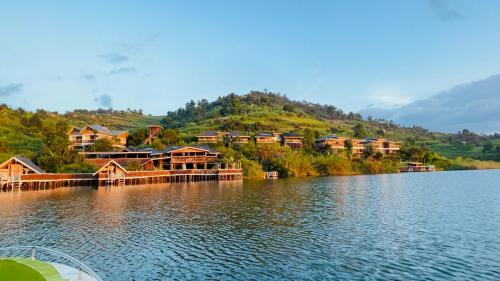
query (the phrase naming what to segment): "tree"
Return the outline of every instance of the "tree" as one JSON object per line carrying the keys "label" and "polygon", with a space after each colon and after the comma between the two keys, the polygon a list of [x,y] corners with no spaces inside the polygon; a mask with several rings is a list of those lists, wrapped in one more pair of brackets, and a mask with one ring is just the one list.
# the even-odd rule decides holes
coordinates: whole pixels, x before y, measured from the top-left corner
{"label": "tree", "polygon": [[179,134],[177,130],[173,129],[164,129],[160,134],[160,138],[162,143],[166,145],[172,145],[177,143],[178,142]]}
{"label": "tree", "polygon": [[131,161],[126,167],[127,170],[132,171],[137,171],[141,169],[141,166],[139,162],[137,161]]}
{"label": "tree", "polygon": [[92,147],[93,151],[97,152],[112,151],[113,151],[113,144],[110,140],[105,138],[96,139]]}
{"label": "tree", "polygon": [[348,140],[345,140],[345,145],[347,156],[350,160],[352,156],[352,151],[353,145],[351,140],[350,139],[346,139]]}
{"label": "tree", "polygon": [[358,123],[353,127],[354,137],[361,138],[365,137],[367,136],[367,132],[363,124],[364,123]]}
{"label": "tree", "polygon": [[161,150],[165,147],[164,146],[161,141],[162,140],[156,139],[154,139],[151,144],[150,147],[156,150]]}
{"label": "tree", "polygon": [[286,104],[283,106],[283,110],[287,112],[294,112],[294,110],[295,110],[293,105],[290,104]]}
{"label": "tree", "polygon": [[9,148],[8,144],[8,140],[6,136],[1,136],[0,139],[0,152],[5,153],[3,152],[8,152]]}
{"label": "tree", "polygon": [[427,150],[417,146],[413,146],[409,147],[404,147],[400,150],[403,155],[405,160],[408,160],[420,162],[424,162],[425,160],[425,155]]}
{"label": "tree", "polygon": [[374,157],[375,152],[371,144],[367,144],[369,145],[366,145],[364,151],[364,155],[365,157],[370,159],[373,155]]}
{"label": "tree", "polygon": [[313,149],[315,142],[316,138],[320,137],[319,136],[319,132],[308,128],[304,130],[303,137],[304,137],[303,142],[304,147],[306,150],[310,150]]}
{"label": "tree", "polygon": [[494,151],[494,146],[492,142],[488,142],[483,145],[482,153],[484,154],[489,153]]}
{"label": "tree", "polygon": [[142,142],[148,138],[149,134],[149,133],[148,129],[144,128],[140,128],[130,133],[127,139],[127,144],[133,146],[137,146],[141,144],[142,144]]}

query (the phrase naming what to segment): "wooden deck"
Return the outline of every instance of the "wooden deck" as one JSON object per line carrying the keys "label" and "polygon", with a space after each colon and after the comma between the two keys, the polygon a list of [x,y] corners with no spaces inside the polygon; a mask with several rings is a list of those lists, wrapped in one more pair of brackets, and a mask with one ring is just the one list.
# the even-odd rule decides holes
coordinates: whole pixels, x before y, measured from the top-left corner
{"label": "wooden deck", "polygon": [[99,174],[95,175],[90,173],[80,174],[54,174],[50,173],[36,174],[26,174],[15,177],[4,177],[0,178],[0,191],[41,190],[63,187],[80,186],[118,186],[159,183],[193,182],[200,181],[218,181],[239,180],[243,180],[243,174],[241,169],[191,169],[189,170],[168,170],[146,171],[129,171],[122,176],[114,175],[104,175]]}

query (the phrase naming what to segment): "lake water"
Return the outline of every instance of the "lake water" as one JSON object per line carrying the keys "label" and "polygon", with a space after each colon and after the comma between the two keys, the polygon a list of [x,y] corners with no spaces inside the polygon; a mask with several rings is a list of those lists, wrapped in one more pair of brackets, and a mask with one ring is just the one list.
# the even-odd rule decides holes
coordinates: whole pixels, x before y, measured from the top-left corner
{"label": "lake water", "polygon": [[71,188],[43,191],[0,194],[0,246],[21,245],[38,245],[61,250],[83,261],[106,280],[234,279],[245,280],[268,280],[272,279],[307,280],[335,279],[352,280],[362,279],[371,280],[500,280],[500,170],[401,174],[347,177],[331,177],[223,183],[203,183],[117,187],[109,189]]}

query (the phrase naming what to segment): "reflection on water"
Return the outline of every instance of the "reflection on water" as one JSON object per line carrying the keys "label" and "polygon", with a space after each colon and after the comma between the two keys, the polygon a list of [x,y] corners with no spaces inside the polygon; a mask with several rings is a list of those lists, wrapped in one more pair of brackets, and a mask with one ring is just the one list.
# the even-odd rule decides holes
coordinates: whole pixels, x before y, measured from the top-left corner
{"label": "reflection on water", "polygon": [[85,262],[107,280],[225,279],[403,279],[408,280],[437,279],[500,280],[500,171],[469,171],[463,172],[315,178],[241,182],[170,184],[92,189],[88,188],[62,188],[58,190],[0,194],[0,245],[39,245],[62,250]]}

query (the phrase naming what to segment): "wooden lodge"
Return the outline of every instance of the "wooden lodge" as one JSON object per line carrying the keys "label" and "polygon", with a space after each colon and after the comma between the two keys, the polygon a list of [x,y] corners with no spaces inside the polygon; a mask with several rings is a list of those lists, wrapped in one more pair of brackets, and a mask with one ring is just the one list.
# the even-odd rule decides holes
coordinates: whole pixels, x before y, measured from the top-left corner
{"label": "wooden lodge", "polygon": [[379,152],[385,155],[397,153],[400,149],[400,142],[391,141],[383,138],[365,138],[363,141],[365,145],[365,146],[370,145],[372,148],[374,152]]}
{"label": "wooden lodge", "polygon": [[149,133],[148,138],[145,139],[142,144],[147,145],[151,145],[154,140],[158,138],[161,132],[164,128],[160,125],[151,125],[147,126],[149,129]]}
{"label": "wooden lodge", "polygon": [[224,137],[227,133],[228,132],[216,131],[206,131],[196,136],[198,144],[212,144],[224,141]]}
{"label": "wooden lodge", "polygon": [[46,172],[40,168],[28,159],[20,156],[15,156],[0,164],[0,190],[5,186],[9,185],[12,190],[20,188],[20,184],[22,179],[22,176],[26,175],[37,174],[42,174]]}
{"label": "wooden lodge", "polygon": [[232,143],[236,144],[247,143],[250,141],[250,135],[238,132],[234,132],[212,131],[207,131],[196,136],[198,144],[212,144],[225,142],[226,143]]}
{"label": "wooden lodge", "polygon": [[331,135],[315,139],[315,148],[321,151],[330,150],[336,152],[345,151],[348,147],[350,141],[352,156],[357,158],[362,157],[365,152],[370,146],[373,152],[379,152],[386,155],[397,153],[400,149],[400,142],[392,141],[385,139],[374,138],[356,139],[350,139],[333,135]]}
{"label": "wooden lodge", "polygon": [[315,147],[319,150],[329,150],[338,153],[346,150],[346,138],[337,136],[335,135],[327,135],[329,136],[322,137],[315,140]]}
{"label": "wooden lodge", "polygon": [[164,150],[152,153],[150,160],[143,165],[143,170],[184,170],[188,169],[203,170],[214,168],[217,164],[220,153],[208,147],[182,146],[171,146]]}
{"label": "wooden lodge", "polygon": [[303,136],[293,133],[283,133],[281,136],[281,145],[284,146],[288,146],[292,148],[302,148],[303,146]]}
{"label": "wooden lodge", "polygon": [[[208,131],[207,132],[201,133],[196,136],[198,144],[210,144],[221,143],[223,142],[227,144],[244,144],[249,143],[251,138],[249,134],[237,132]],[[303,145],[303,137],[300,135],[292,133],[284,133],[284,134],[277,132],[263,132],[255,135],[254,138],[256,144],[280,144],[283,146],[288,146],[294,148],[301,148]]]}
{"label": "wooden lodge", "polygon": [[255,143],[258,144],[269,144],[278,143],[278,145],[281,141],[281,133],[273,132],[265,132],[255,135]]}
{"label": "wooden lodge", "polygon": [[118,151],[98,152],[88,151],[82,151],[78,153],[85,158],[85,162],[94,165],[92,166],[100,167],[102,166],[111,160],[113,160],[123,166],[127,166],[133,163],[137,163],[141,165],[145,163],[151,159],[151,154],[154,152],[153,149],[138,149],[134,147],[129,146]]}
{"label": "wooden lodge", "polygon": [[[232,163],[221,162],[219,152],[203,147],[173,146],[161,151],[124,149],[120,151],[110,152],[80,152],[87,162],[100,167],[95,173],[65,174],[46,173],[29,160],[22,157],[14,157],[0,165],[0,191],[47,189],[58,187],[75,186],[105,186],[156,183],[171,183],[176,182],[241,180],[243,176],[240,162]],[[126,169],[132,162],[137,162],[133,170]]]}
{"label": "wooden lodge", "polygon": [[351,147],[351,152],[352,156],[356,158],[360,158],[363,157],[366,148],[365,145],[365,141],[357,139],[350,139]]}
{"label": "wooden lodge", "polygon": [[108,139],[112,143],[114,147],[121,148],[125,148],[128,135],[128,131],[113,131],[103,126],[97,125],[87,125],[81,128],[75,126],[70,129],[67,134],[70,142],[69,148],[76,150],[85,150],[85,146],[90,146],[94,144],[96,140],[101,139]]}
{"label": "wooden lodge", "polygon": [[249,143],[250,139],[250,135],[238,132],[229,132],[227,135],[227,139],[229,143],[240,144],[244,144]]}

